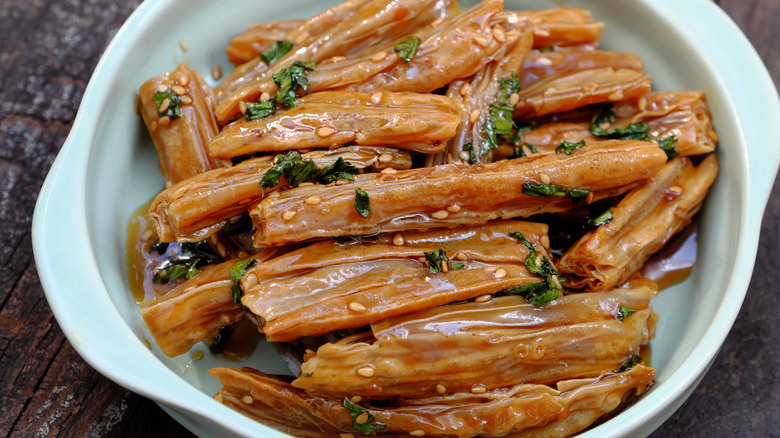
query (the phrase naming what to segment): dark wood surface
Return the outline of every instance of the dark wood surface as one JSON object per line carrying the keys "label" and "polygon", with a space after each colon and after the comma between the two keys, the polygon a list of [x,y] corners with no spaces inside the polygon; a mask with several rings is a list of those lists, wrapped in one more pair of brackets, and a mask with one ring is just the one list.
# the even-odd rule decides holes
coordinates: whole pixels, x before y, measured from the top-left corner
{"label": "dark wood surface", "polygon": [[[140,0],[0,0],[0,223],[0,374],[0,436],[30,437],[37,436],[87,437],[192,436],[152,402],[120,387],[98,374],[75,353],[53,318],[39,282],[31,248],[30,223],[36,197],[47,172],[70,129],[87,82],[105,46]],[[739,316],[713,366],[689,400],[653,436],[780,436],[780,333],[777,316],[780,275],[780,186],[776,183],[763,220],[757,263],[746,299]],[[776,85],[780,80],[780,0],[719,0],[721,6],[745,32],[768,67]]]}

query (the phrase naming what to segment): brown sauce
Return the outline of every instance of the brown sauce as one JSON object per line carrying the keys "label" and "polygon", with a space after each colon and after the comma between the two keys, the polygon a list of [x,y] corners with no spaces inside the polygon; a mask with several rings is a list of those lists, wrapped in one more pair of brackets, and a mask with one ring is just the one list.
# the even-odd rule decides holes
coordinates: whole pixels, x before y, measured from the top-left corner
{"label": "brown sauce", "polygon": [[690,274],[697,258],[697,224],[692,223],[668,242],[663,249],[651,257],[641,270],[643,276],[656,282],[660,290],[684,281]]}

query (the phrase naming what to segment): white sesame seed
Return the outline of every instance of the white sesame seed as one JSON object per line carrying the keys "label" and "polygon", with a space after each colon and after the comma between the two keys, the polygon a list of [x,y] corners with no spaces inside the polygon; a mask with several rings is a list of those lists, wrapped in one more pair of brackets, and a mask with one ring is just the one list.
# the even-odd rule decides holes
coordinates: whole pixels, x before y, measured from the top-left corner
{"label": "white sesame seed", "polygon": [[187,42],[183,40],[179,40],[179,45],[182,51],[187,51],[189,48],[189,46]]}
{"label": "white sesame seed", "polygon": [[368,413],[366,412],[362,412],[362,413],[358,415],[355,419],[355,423],[360,424],[364,424],[369,421]]}
{"label": "white sesame seed", "polygon": [[465,161],[469,160],[470,156],[469,152],[465,151],[461,151],[458,155],[460,159],[464,160]]}
{"label": "white sesame seed", "polygon": [[497,267],[493,266],[489,266],[484,268],[484,271],[489,274],[493,274],[497,269]]}
{"label": "white sesame seed", "polygon": [[674,185],[675,186],[672,186],[668,187],[668,191],[674,194],[678,195],[682,193],[683,191],[682,187]]}
{"label": "white sesame seed", "polygon": [[350,183],[350,181],[346,179],[339,179],[333,184],[337,186],[345,185]]}
{"label": "white sesame seed", "polygon": [[319,128],[318,128],[316,132],[318,136],[323,137],[327,137],[335,133],[335,129],[332,127],[324,126]]}
{"label": "white sesame seed", "polygon": [[386,168],[381,171],[382,174],[393,174],[397,173],[397,170],[393,168]]}
{"label": "white sesame seed", "polygon": [[350,398],[350,402],[355,404],[360,403],[363,399],[363,397],[359,395],[356,395]]}
{"label": "white sesame seed", "polygon": [[557,289],[563,289],[562,285],[557,275],[552,275],[551,278],[554,284]]}
{"label": "white sesame seed", "polygon": [[495,279],[499,279],[503,278],[507,275],[507,271],[501,267],[494,272],[493,276]]}
{"label": "white sesame seed", "polygon": [[282,218],[287,221],[287,220],[291,220],[296,214],[296,212],[287,210],[289,211],[285,211],[282,215]]}
{"label": "white sesame seed", "polygon": [[162,126],[166,126],[166,125],[170,124],[171,120],[168,116],[163,116],[158,119],[158,124]]}
{"label": "white sesame seed", "polygon": [[463,252],[458,252],[454,257],[456,260],[463,261],[467,259],[467,254]]}
{"label": "white sesame seed", "polygon": [[158,84],[157,91],[160,92],[165,92],[169,89],[167,85],[161,84],[159,86]]}
{"label": "white sesame seed", "polygon": [[409,432],[409,435],[414,436],[425,436],[425,431],[421,429],[417,429]]}
{"label": "white sesame seed", "polygon": [[471,123],[475,123],[479,118],[480,114],[480,110],[476,109],[474,109],[470,114],[469,119]]}
{"label": "white sesame seed", "polygon": [[334,63],[343,61],[347,59],[345,56],[333,56],[327,61],[325,62]]}
{"label": "white sesame seed", "polygon": [[445,394],[446,392],[446,388],[445,386],[441,384],[437,384],[436,387],[437,392],[440,394]]}
{"label": "white sesame seed", "polygon": [[486,393],[487,389],[484,385],[480,384],[478,384],[471,387],[471,393],[478,394]]}
{"label": "white sesame seed", "polygon": [[475,43],[484,48],[487,47],[490,43],[486,38],[478,36],[473,39]]}
{"label": "white sesame seed", "polygon": [[254,400],[253,399],[250,395],[246,395],[242,397],[241,402],[244,404],[248,405],[252,404]]}
{"label": "white sesame seed", "polygon": [[542,263],[542,257],[538,255],[537,255],[535,259],[534,258],[534,263],[537,267],[541,267]]}
{"label": "white sesame seed", "polygon": [[645,96],[643,96],[639,98],[637,102],[638,109],[641,111],[645,111],[647,104],[647,100]]}
{"label": "white sesame seed", "polygon": [[184,96],[181,96],[180,100],[182,104],[186,104],[187,105],[192,103],[193,101],[193,100],[190,96],[186,95],[182,95]]}
{"label": "white sesame seed", "polygon": [[359,312],[363,312],[367,310],[366,306],[358,302],[351,302],[350,304],[349,302],[349,307],[352,311]]}
{"label": "white sesame seed", "polygon": [[370,366],[363,366],[365,367],[358,368],[356,372],[357,372],[358,375],[365,377],[372,377],[374,374],[374,368]]}
{"label": "white sesame seed", "polygon": [[486,295],[482,295],[475,298],[475,302],[478,303],[486,303],[490,301],[491,301],[492,297],[490,294],[484,294]]}
{"label": "white sesame seed", "polygon": [[186,93],[186,89],[183,87],[179,85],[173,85],[172,87],[171,85],[171,90],[175,93],[180,96],[185,94]]}
{"label": "white sesame seed", "polygon": [[392,161],[393,160],[393,156],[392,155],[387,153],[382,153],[384,154],[379,155],[378,160],[379,162],[384,163],[388,163]]}
{"label": "white sesame seed", "polygon": [[247,108],[246,102],[242,101],[240,101],[239,104],[239,109],[242,114],[246,114]]}
{"label": "white sesame seed", "polygon": [[461,207],[459,205],[455,204],[452,205],[447,207],[447,211],[448,211],[451,213],[457,213],[461,211]]}
{"label": "white sesame seed", "polygon": [[518,93],[512,93],[514,94],[510,95],[509,102],[510,106],[514,107],[518,104],[520,97]]}
{"label": "white sesame seed", "polygon": [[544,234],[541,238],[541,243],[543,247],[548,248],[550,247],[550,241],[549,236],[545,235]]}
{"label": "white sesame seed", "polygon": [[183,73],[179,73],[178,77],[178,81],[181,86],[186,87],[187,87],[190,81],[190,78],[187,74]]}
{"label": "white sesame seed", "polygon": [[551,182],[551,178],[548,174],[544,173],[540,173],[539,176],[539,178],[543,185],[544,184],[550,184]]}
{"label": "white sesame seed", "polygon": [[466,82],[460,87],[459,92],[460,95],[463,96],[467,95],[469,92],[471,87],[470,83]]}
{"label": "white sesame seed", "polygon": [[404,237],[399,233],[395,234],[392,241],[394,245],[399,246],[400,246],[404,245],[405,241]]}
{"label": "white sesame seed", "polygon": [[270,94],[267,92],[263,92],[260,97],[260,101],[266,101],[270,99]]}
{"label": "white sesame seed", "polygon": [[622,91],[617,91],[607,96],[610,101],[618,101],[623,99],[624,97]]}
{"label": "white sesame seed", "polygon": [[431,214],[433,218],[441,220],[445,219],[449,216],[449,212],[445,210],[439,210]]}
{"label": "white sesame seed", "polygon": [[313,195],[306,198],[305,203],[309,205],[316,205],[322,202],[322,197],[317,195]]}
{"label": "white sesame seed", "polygon": [[492,32],[495,39],[500,42],[505,42],[505,35],[503,29],[498,25],[497,25],[493,27]]}
{"label": "white sesame seed", "polygon": [[381,92],[377,92],[373,94],[372,94],[370,98],[370,100],[371,104],[376,105],[380,102],[383,96],[383,93]]}
{"label": "white sesame seed", "polygon": [[523,145],[522,148],[522,150],[526,157],[532,154],[532,150],[526,145]]}
{"label": "white sesame seed", "polygon": [[386,58],[387,54],[385,51],[381,51],[372,56],[371,59],[372,61],[377,62],[384,60]]}

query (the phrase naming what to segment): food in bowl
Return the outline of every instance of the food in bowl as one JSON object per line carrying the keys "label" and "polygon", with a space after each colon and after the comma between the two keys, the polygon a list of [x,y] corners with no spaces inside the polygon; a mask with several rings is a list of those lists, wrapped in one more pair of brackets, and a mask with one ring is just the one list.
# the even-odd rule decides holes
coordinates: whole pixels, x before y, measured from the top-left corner
{"label": "food in bowl", "polygon": [[583,9],[562,8],[534,11],[505,11],[501,1],[488,0],[463,11],[447,0],[393,2],[350,1],[309,19],[262,23],[235,39],[227,51],[240,65],[214,89],[185,64],[142,85],[138,105],[158,152],[161,171],[169,185],[150,203],[147,225],[139,227],[132,278],[143,287],[142,316],[161,351],[175,357],[207,338],[213,354],[227,354],[226,343],[253,324],[272,342],[284,343],[294,377],[282,378],[248,368],[219,367],[211,371],[224,386],[214,398],[266,424],[295,435],[378,434],[489,436],[523,433],[564,436],[581,431],[647,390],[656,372],[639,355],[652,337],[658,316],[651,310],[658,283],[641,275],[643,264],[689,224],[715,179],[719,164],[713,152],[717,140],[703,92],[654,92],[637,56],[597,50],[602,26]]}

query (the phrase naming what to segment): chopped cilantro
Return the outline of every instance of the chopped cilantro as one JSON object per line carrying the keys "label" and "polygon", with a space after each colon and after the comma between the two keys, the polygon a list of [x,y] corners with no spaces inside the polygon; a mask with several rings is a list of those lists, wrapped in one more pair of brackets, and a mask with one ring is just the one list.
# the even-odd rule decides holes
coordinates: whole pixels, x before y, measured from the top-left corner
{"label": "chopped cilantro", "polygon": [[229,274],[234,284],[231,287],[231,292],[234,302],[240,306],[243,310],[250,310],[240,301],[244,294],[245,293],[241,290],[240,283],[241,279],[247,270],[253,267],[257,261],[256,259],[246,259],[235,263],[229,270]]}
{"label": "chopped cilantro", "polygon": [[[353,421],[353,428],[354,428],[365,435],[371,434],[379,430],[386,430],[386,424],[375,423],[375,416],[365,409],[357,405],[352,403],[345,397],[342,404],[348,410]],[[361,418],[362,423],[358,423],[358,418],[365,413],[365,417]]]}
{"label": "chopped cilantro", "polygon": [[648,134],[650,129],[646,122],[642,122],[637,124],[633,123],[622,129],[615,129],[611,131],[607,131],[601,128],[601,125],[605,123],[613,123],[615,120],[615,114],[610,105],[605,105],[591,120],[590,133],[597,137],[610,139],[631,140],[637,140],[650,141]]}
{"label": "chopped cilantro", "polygon": [[317,177],[320,173],[315,164],[312,160],[303,161],[301,155],[296,151],[291,151],[284,155],[278,155],[275,160],[276,164],[266,171],[262,178],[260,185],[263,190],[274,187],[279,184],[282,175],[286,182],[294,187],[301,183]]}
{"label": "chopped cilantro", "polygon": [[323,170],[321,174],[317,179],[326,184],[340,180],[345,179],[350,181],[354,181],[354,175],[358,173],[358,169],[353,165],[345,160],[341,156],[335,162]]}
{"label": "chopped cilantro", "polygon": [[[538,283],[531,283],[507,289],[496,294],[496,296],[511,295],[519,295],[523,296],[534,305],[538,307],[556,299],[563,294],[563,290],[557,287],[560,281],[558,272],[548,258],[538,254],[532,244],[519,232],[512,232],[507,235],[517,238],[527,249],[529,254],[525,261],[525,265],[528,271],[533,274],[542,276],[545,281]],[[537,258],[541,258],[537,266]]]}
{"label": "chopped cilantro", "polygon": [[643,359],[643,358],[638,355],[633,355],[628,359],[626,360],[616,372],[618,373],[626,371],[641,363]]}
{"label": "chopped cilantro", "polygon": [[445,251],[442,249],[438,249],[430,252],[424,252],[425,258],[429,268],[429,272],[433,273],[440,272],[444,272],[463,269],[464,265],[463,263],[457,263],[453,264],[447,256]]}
{"label": "chopped cilantro", "polygon": [[555,153],[563,152],[567,155],[571,155],[574,151],[584,146],[586,141],[582,140],[576,143],[564,141],[559,145],[555,148]]}
{"label": "chopped cilantro", "polygon": [[153,277],[153,282],[158,283],[165,283],[176,280],[183,277],[189,279],[201,272],[199,267],[217,262],[223,261],[211,248],[205,240],[197,242],[173,243],[161,243],[155,242],[150,249],[161,255],[167,255],[167,257],[159,266],[156,270]]}
{"label": "chopped cilantro", "polygon": [[245,119],[250,121],[259,119],[272,115],[275,109],[275,105],[273,100],[269,100],[257,102],[246,102],[246,108]]}
{"label": "chopped cilantro", "polygon": [[[167,116],[171,120],[177,119],[181,117],[180,103],[181,101],[178,95],[171,91],[166,91],[162,92],[157,92],[153,97],[159,117]],[[167,98],[169,102],[168,107],[161,111],[162,104]]]}
{"label": "chopped cilantro", "polygon": [[371,212],[370,208],[370,204],[369,195],[363,190],[358,187],[355,191],[354,205],[357,211],[363,218],[367,218]]}
{"label": "chopped cilantro", "polygon": [[463,145],[463,150],[469,153],[469,157],[468,162],[470,164],[476,164],[477,162],[477,158],[472,144],[471,143],[467,143]]}
{"label": "chopped cilantro", "polygon": [[673,159],[679,155],[675,147],[675,143],[677,140],[676,136],[673,135],[662,140],[658,140],[659,147],[666,153],[668,159]]}
{"label": "chopped cilantro", "polygon": [[299,88],[304,92],[308,91],[309,82],[305,71],[312,71],[316,69],[315,63],[310,61],[295,61],[290,67],[281,69],[279,72],[272,75],[274,82],[278,85],[279,89],[273,100],[277,103],[289,108],[296,107],[295,99]]}
{"label": "chopped cilantro", "polygon": [[513,72],[511,78],[499,78],[498,81],[499,85],[499,89],[496,100],[497,104],[501,105],[505,105],[509,106],[510,99],[511,95],[520,92],[520,83],[517,75]]}
{"label": "chopped cilantro", "polygon": [[569,196],[574,202],[579,203],[583,202],[590,192],[590,188],[570,188],[558,186],[551,184],[544,184],[531,181],[527,181],[523,183],[521,190],[523,194],[543,198],[547,198]]}
{"label": "chopped cilantro", "polygon": [[227,223],[220,232],[221,235],[227,237],[236,235],[250,231],[253,229],[253,225],[251,219],[248,214],[243,214],[235,219],[228,222]]}
{"label": "chopped cilantro", "polygon": [[482,145],[482,151],[485,152],[498,148],[498,141],[495,124],[492,117],[488,117],[483,127],[483,131],[486,135]]}
{"label": "chopped cilantro", "polygon": [[374,241],[382,236],[385,233],[379,232],[373,234],[363,235],[359,235],[337,236],[332,238],[339,243],[346,243],[357,242],[359,243],[365,241]]}
{"label": "chopped cilantro", "polygon": [[593,227],[597,227],[608,224],[612,221],[613,217],[613,212],[610,210],[605,211],[605,212],[594,218],[587,218],[587,225]]}
{"label": "chopped cilantro", "polygon": [[414,36],[410,36],[396,44],[394,50],[405,64],[411,61],[415,55],[421,42],[420,38]]}
{"label": "chopped cilantro", "polygon": [[622,321],[627,317],[636,312],[635,310],[630,308],[627,306],[621,304],[619,307],[618,313],[616,317],[618,321]]}
{"label": "chopped cilantro", "polygon": [[267,51],[260,54],[260,58],[267,64],[270,65],[282,58],[291,50],[293,46],[293,42],[288,40],[281,40],[271,45]]}

